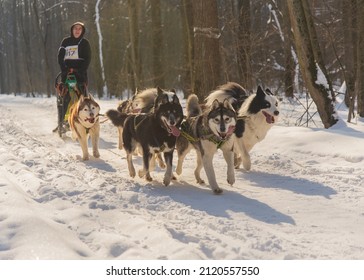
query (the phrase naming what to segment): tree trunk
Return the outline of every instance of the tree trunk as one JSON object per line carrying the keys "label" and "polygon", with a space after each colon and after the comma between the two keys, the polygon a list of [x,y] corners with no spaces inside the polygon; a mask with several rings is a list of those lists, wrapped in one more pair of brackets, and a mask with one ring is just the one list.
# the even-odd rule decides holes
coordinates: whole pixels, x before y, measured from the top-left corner
{"label": "tree trunk", "polygon": [[153,67],[153,73],[154,85],[163,88],[165,87],[165,83],[164,76],[165,75],[163,65],[163,45],[164,47],[163,33],[161,17],[161,5],[160,0],[151,0],[151,4],[152,26],[152,35]]}
{"label": "tree trunk", "polygon": [[[41,84],[45,84],[46,86],[47,96],[50,97],[51,95],[51,88],[50,84],[51,80],[49,62],[47,48],[48,50],[47,45],[48,26],[46,23],[45,28],[43,31],[40,25],[42,21],[41,21],[39,16],[39,12],[36,0],[33,0],[32,4],[36,21],[36,25],[37,31],[38,32],[41,39],[41,43],[44,62],[44,75],[43,80],[40,81]],[[45,9],[44,12],[44,17],[46,18],[42,19],[46,22],[49,21],[48,17],[48,13]]]}
{"label": "tree trunk", "polygon": [[187,96],[192,91],[194,87],[193,67],[194,42],[193,37],[193,25],[192,0],[182,0],[181,7],[181,14],[183,37],[184,48],[183,61],[183,73],[182,78],[183,90]]}
{"label": "tree trunk", "polygon": [[306,0],[287,0],[287,4],[290,18],[293,30],[295,43],[299,62],[303,78],[312,98],[315,103],[322,122],[325,128],[328,128],[332,126],[338,121],[334,106],[334,96],[331,84],[325,70],[324,65],[320,65],[322,61],[321,54],[317,43],[317,39],[312,21],[312,17],[308,8],[303,2]]}
{"label": "tree trunk", "polygon": [[357,50],[356,48],[357,54],[357,65],[356,84],[355,88],[358,101],[358,113],[360,117],[364,117],[364,50],[364,20],[363,15],[364,9],[364,5],[361,0],[361,4],[357,6],[358,15],[361,15],[357,17],[358,23],[358,31]]}
{"label": "tree trunk", "polygon": [[218,25],[218,19],[217,0],[195,0],[193,3],[194,38],[194,87],[193,92],[202,100],[221,83],[221,79],[220,75],[221,69],[219,44],[220,32]]}
{"label": "tree trunk", "polygon": [[294,69],[295,65],[292,53],[292,42],[293,40],[291,30],[291,26],[290,21],[288,16],[286,16],[288,13],[288,9],[286,3],[285,4],[283,0],[282,3],[283,25],[284,43],[283,41],[284,46],[285,64],[284,76],[285,90],[285,96],[288,97],[293,98],[294,96],[294,77],[295,73]]}
{"label": "tree trunk", "polygon": [[253,86],[252,81],[251,54],[251,18],[250,13],[251,9],[250,4],[250,0],[238,0],[237,3],[239,11],[239,17],[238,22],[239,20],[238,37],[238,59],[240,76],[242,80],[241,82],[243,86],[251,90]]}
{"label": "tree trunk", "polygon": [[30,38],[30,34],[26,31],[26,27],[30,25],[29,15],[31,13],[28,2],[26,2],[28,1],[24,2],[24,12],[22,8],[20,9],[21,17],[19,22],[22,35],[23,39],[22,49],[23,53],[27,54],[26,56],[25,54],[25,59],[26,71],[24,71],[25,75],[24,79],[26,83],[26,91],[31,93],[33,97],[34,95],[35,97],[34,91],[33,78],[32,80],[31,67],[32,63],[31,62],[31,55],[28,54],[31,49]]}
{"label": "tree trunk", "polygon": [[351,1],[342,0],[343,21],[344,41],[344,57],[343,59],[345,67],[344,77],[346,84],[345,103],[349,109],[348,116],[348,121],[349,123],[354,115],[355,95],[355,82],[357,55],[356,49],[357,39],[356,33],[357,27],[357,9],[356,0],[349,0]]}
{"label": "tree trunk", "polygon": [[132,85],[134,89],[140,87],[141,77],[139,50],[138,22],[137,7],[137,1],[132,0],[128,0],[129,23],[130,48],[130,64],[132,71]]}

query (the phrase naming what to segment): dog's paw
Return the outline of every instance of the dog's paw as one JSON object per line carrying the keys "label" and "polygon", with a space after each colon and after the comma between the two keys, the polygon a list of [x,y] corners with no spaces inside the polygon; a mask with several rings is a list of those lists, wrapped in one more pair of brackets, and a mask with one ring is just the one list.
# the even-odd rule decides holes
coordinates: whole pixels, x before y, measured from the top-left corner
{"label": "dog's paw", "polygon": [[136,174],[135,171],[129,171],[129,173],[130,177],[134,178]]}
{"label": "dog's paw", "polygon": [[149,175],[151,174],[147,173],[146,176],[146,180],[150,182],[151,181],[154,179]]}
{"label": "dog's paw", "polygon": [[182,165],[178,163],[176,169],[176,171],[177,175],[181,175],[182,173]]}
{"label": "dog's paw", "polygon": [[143,178],[145,176],[146,172],[144,169],[140,169],[138,172],[138,176],[141,178]]}
{"label": "dog's paw", "polygon": [[228,178],[227,180],[228,184],[233,185],[235,182],[235,178],[232,179]]}
{"label": "dog's paw", "polygon": [[200,172],[195,170],[194,174],[195,176],[195,178],[198,184],[205,184],[204,180],[202,180],[200,176]]}
{"label": "dog's paw", "polygon": [[84,155],[82,158],[83,161],[88,161],[89,159],[89,155]]}
{"label": "dog's paw", "polygon": [[243,160],[243,166],[246,171],[250,171],[251,167],[251,163],[250,159],[247,159]]}
{"label": "dog's paw", "polygon": [[230,177],[228,174],[227,181],[230,185],[233,185],[235,182],[235,176],[234,175],[230,175]]}
{"label": "dog's paw", "polygon": [[200,178],[196,178],[197,183],[203,185],[201,184],[205,184],[205,181]]}
{"label": "dog's paw", "polygon": [[94,150],[93,155],[95,158],[100,158],[100,154],[99,151],[95,151]]}
{"label": "dog's paw", "polygon": [[171,178],[167,178],[165,177],[163,181],[163,183],[166,187],[167,186],[170,184],[171,180]]}
{"label": "dog's paw", "polygon": [[223,190],[219,188],[215,188],[214,190],[213,188],[213,193],[217,195],[220,194],[224,193],[223,192]]}

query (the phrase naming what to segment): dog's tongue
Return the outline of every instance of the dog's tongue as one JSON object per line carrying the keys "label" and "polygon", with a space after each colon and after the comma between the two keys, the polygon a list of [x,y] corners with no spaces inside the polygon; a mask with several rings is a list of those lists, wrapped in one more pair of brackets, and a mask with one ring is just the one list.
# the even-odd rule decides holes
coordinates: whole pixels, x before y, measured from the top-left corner
{"label": "dog's tongue", "polygon": [[171,131],[172,135],[174,135],[176,137],[180,136],[180,130],[175,126],[170,126]]}
{"label": "dog's tongue", "polygon": [[266,122],[269,124],[275,123],[274,122],[274,117],[267,113],[263,111],[263,115],[264,114],[266,118]]}
{"label": "dog's tongue", "polygon": [[235,126],[229,126],[227,133],[227,135],[229,135],[233,134],[233,133],[235,130]]}
{"label": "dog's tongue", "polygon": [[85,121],[87,121],[91,123],[94,123],[95,122],[95,118],[86,118]]}

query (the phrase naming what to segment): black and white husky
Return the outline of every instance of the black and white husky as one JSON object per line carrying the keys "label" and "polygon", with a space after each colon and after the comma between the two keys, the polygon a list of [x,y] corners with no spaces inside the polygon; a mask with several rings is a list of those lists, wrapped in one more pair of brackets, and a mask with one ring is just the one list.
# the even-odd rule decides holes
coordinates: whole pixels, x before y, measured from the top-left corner
{"label": "black and white husky", "polygon": [[197,95],[190,95],[187,101],[186,110],[187,108],[187,120],[181,125],[182,134],[178,139],[176,145],[178,156],[178,164],[176,170],[177,175],[182,173],[182,165],[185,157],[192,148],[196,149],[197,159],[197,166],[194,172],[197,183],[204,183],[200,176],[200,170],[204,167],[208,180],[210,186],[215,194],[222,193],[222,189],[218,186],[213,165],[213,158],[218,149],[221,149],[227,164],[227,180],[229,184],[234,184],[235,180],[234,167],[234,154],[233,150],[234,140],[234,132],[236,121],[236,113],[229,101],[227,99],[222,102],[216,100],[202,113]]}
{"label": "black and white husky", "polygon": [[[235,142],[236,140],[235,151],[239,155],[235,164],[239,169],[241,161],[246,170],[251,170],[251,161],[249,152],[251,151],[255,144],[263,140],[271,127],[277,122],[279,113],[279,105],[278,100],[269,89],[263,90],[262,86],[258,86],[256,93],[251,95],[245,99],[240,108],[238,108],[238,119],[235,134],[236,135]],[[234,100],[238,87],[229,85],[230,83],[221,87],[223,90],[219,89],[209,95],[206,99],[207,105],[213,99],[224,100],[227,96],[231,96],[230,100]]]}
{"label": "black and white husky", "polygon": [[106,114],[107,116],[117,128],[119,137],[118,147],[121,151],[123,148],[122,134],[125,120],[127,115],[131,114],[146,113],[150,113],[153,108],[155,99],[157,96],[157,88],[150,88],[141,91],[137,91],[134,96],[130,99],[121,101],[118,105],[116,110],[112,109],[107,111]]}
{"label": "black and white husky", "polygon": [[136,174],[132,159],[133,154],[137,147],[141,147],[143,159],[143,170],[138,171],[140,177],[145,176],[147,181],[151,181],[150,168],[150,162],[155,153],[163,153],[165,161],[167,166],[163,182],[165,186],[169,185],[172,178],[172,166],[173,154],[177,138],[180,134],[179,128],[183,119],[183,109],[175,92],[168,92],[157,88],[157,96],[155,99],[152,113],[146,114],[131,115],[126,118],[122,135],[124,147],[127,155],[127,160],[130,177],[135,177]]}

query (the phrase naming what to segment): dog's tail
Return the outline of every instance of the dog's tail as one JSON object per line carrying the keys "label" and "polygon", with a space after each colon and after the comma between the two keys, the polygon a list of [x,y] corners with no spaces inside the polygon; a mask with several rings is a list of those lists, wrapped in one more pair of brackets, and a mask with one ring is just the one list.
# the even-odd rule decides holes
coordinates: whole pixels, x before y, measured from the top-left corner
{"label": "dog's tail", "polygon": [[128,114],[119,112],[119,111],[112,109],[111,109],[106,112],[106,116],[112,121],[113,125],[119,127],[123,127],[125,121],[128,116]]}
{"label": "dog's tail", "polygon": [[187,100],[186,107],[187,114],[187,118],[192,117],[194,117],[200,115],[202,112],[201,108],[199,104],[199,100],[196,94],[190,94]]}

